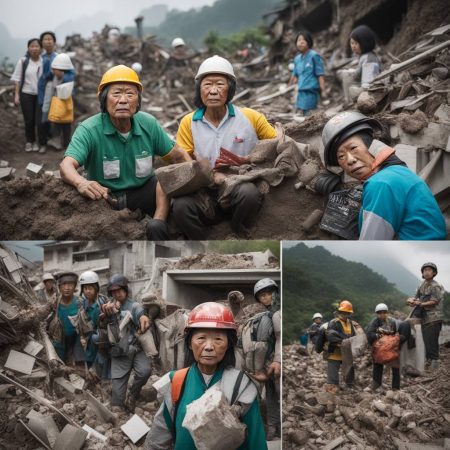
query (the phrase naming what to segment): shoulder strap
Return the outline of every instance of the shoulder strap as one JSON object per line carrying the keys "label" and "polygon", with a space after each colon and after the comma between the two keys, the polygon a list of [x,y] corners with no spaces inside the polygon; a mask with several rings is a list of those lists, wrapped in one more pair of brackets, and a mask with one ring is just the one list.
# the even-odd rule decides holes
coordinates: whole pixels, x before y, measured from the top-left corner
{"label": "shoulder strap", "polygon": [[181,397],[184,389],[185,382],[189,368],[189,367],[178,370],[176,370],[172,379],[171,387],[172,399],[173,404],[176,405]]}
{"label": "shoulder strap", "polygon": [[230,405],[233,405],[235,402],[238,396],[241,383],[244,375],[244,371],[241,370],[238,375],[235,383],[230,401]]}
{"label": "shoulder strap", "polygon": [[25,73],[29,63],[29,56],[25,56],[22,60],[22,71],[21,76],[20,87],[19,92],[21,92],[25,81]]}

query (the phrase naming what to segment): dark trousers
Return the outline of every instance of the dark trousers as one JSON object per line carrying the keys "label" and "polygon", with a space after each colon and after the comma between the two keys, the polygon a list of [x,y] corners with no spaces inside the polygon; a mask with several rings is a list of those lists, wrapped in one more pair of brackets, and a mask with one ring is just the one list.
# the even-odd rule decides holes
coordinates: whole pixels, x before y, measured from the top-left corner
{"label": "dark trousers", "polygon": [[[127,208],[133,211],[138,209],[145,214],[147,214],[152,217],[154,215],[156,208],[156,193],[157,181],[156,176],[152,176],[144,185],[138,188],[125,191],[122,195],[114,195],[118,200],[118,205],[116,209],[122,209]],[[152,219],[146,224],[146,235],[149,240],[159,241],[168,239],[168,229],[167,224],[164,220]]]}
{"label": "dark trousers", "polygon": [[41,110],[38,104],[37,95],[34,95],[21,92],[20,95],[20,103],[23,116],[24,117],[26,141],[32,143],[36,142],[36,129],[37,127],[39,144],[44,145],[42,144],[44,132],[40,118],[41,116]]}
{"label": "dark trousers", "polygon": [[51,126],[50,122],[47,121],[43,122],[42,119],[43,114],[42,109],[42,105],[38,105],[38,129],[40,129],[39,144],[42,145],[46,145],[48,140],[51,136],[50,126]]}
{"label": "dark trousers", "polygon": [[[342,361],[338,360],[334,360],[328,359],[327,364],[327,380],[328,384],[339,385],[340,378],[339,373],[342,363]],[[345,380],[346,384],[350,387],[354,382],[355,375],[354,371],[354,367],[352,367],[348,375],[347,380]]]}
{"label": "dark trousers", "polygon": [[427,324],[422,326],[422,331],[425,347],[427,360],[439,360],[439,336],[442,326],[442,322],[434,322],[436,323]]}
{"label": "dark trousers", "polygon": [[[373,382],[379,386],[381,386],[384,367],[382,364],[373,363]],[[400,369],[398,368],[392,368],[392,388],[395,389],[399,389],[400,387]]]}
{"label": "dark trousers", "polygon": [[215,205],[215,218],[207,217],[194,196],[187,195],[173,199],[172,208],[172,214],[179,230],[190,240],[201,240],[205,239],[206,227],[220,221],[231,214],[231,227],[234,232],[239,232],[241,225],[249,226],[255,218],[262,205],[263,200],[263,196],[253,183],[248,182],[237,185],[231,193],[231,207],[225,210],[220,207],[217,201],[217,192],[212,190],[208,191]]}
{"label": "dark trousers", "polygon": [[64,150],[66,150],[70,142],[71,134],[71,123],[63,124],[58,124],[54,123],[53,126],[55,131],[55,135],[57,136],[61,136],[61,143]]}
{"label": "dark trousers", "polygon": [[267,417],[267,422],[269,426],[279,427],[281,423],[280,399],[279,392],[277,389],[276,383],[279,383],[279,380],[275,380],[272,376],[265,384],[266,390],[266,395]]}

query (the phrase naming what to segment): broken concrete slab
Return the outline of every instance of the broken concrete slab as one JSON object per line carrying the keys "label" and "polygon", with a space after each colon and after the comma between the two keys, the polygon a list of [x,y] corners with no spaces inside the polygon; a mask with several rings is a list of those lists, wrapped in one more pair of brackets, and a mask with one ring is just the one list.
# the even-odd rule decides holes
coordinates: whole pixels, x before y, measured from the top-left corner
{"label": "broken concrete slab", "polygon": [[9,162],[4,160],[0,160],[0,168],[5,168],[9,166]]}
{"label": "broken concrete slab", "polygon": [[87,438],[88,439],[96,439],[102,442],[106,442],[107,441],[107,437],[104,435],[100,433],[86,424],[81,428],[84,430],[88,433]]}
{"label": "broken concrete slab", "polygon": [[8,358],[5,364],[5,368],[6,368],[22,373],[29,375],[31,374],[33,367],[35,363],[35,359],[33,356],[13,350],[11,350],[8,356]]}
{"label": "broken concrete slab", "polygon": [[136,413],[125,424],[121,426],[121,429],[128,437],[134,444],[147,434],[150,428]]}
{"label": "broken concrete slab", "polygon": [[82,448],[85,441],[88,435],[87,431],[69,424],[67,424],[59,435],[52,450],[79,450]]}
{"label": "broken concrete slab", "polygon": [[74,393],[79,392],[82,390],[79,390],[70,382],[64,378],[62,377],[58,377],[53,381],[67,391],[68,392],[72,394],[76,394]]}
{"label": "broken concrete slab", "polygon": [[332,450],[339,446],[346,441],[344,437],[339,437],[331,441],[323,447],[322,446],[322,450]]}
{"label": "broken concrete slab", "polygon": [[7,320],[14,320],[18,317],[19,313],[17,306],[13,306],[8,303],[4,301],[3,301],[0,296],[0,312],[4,315]]}
{"label": "broken concrete slab", "polygon": [[116,417],[113,413],[88,391],[84,391],[84,395],[87,400],[94,411],[98,419],[101,419],[105,422],[109,422],[115,426],[117,421]]}
{"label": "broken concrete slab", "polygon": [[398,157],[407,164],[407,167],[415,173],[417,172],[417,147],[412,145],[404,144],[397,144],[394,148]]}
{"label": "broken concrete slab", "polygon": [[13,178],[14,172],[12,168],[8,167],[1,167],[0,170],[0,180],[7,181]]}
{"label": "broken concrete slab", "polygon": [[34,340],[30,340],[27,344],[23,350],[26,353],[32,356],[37,356],[39,353],[44,347],[42,344]]}
{"label": "broken concrete slab", "polygon": [[446,149],[450,133],[450,126],[445,124],[441,124],[430,122],[427,127],[415,134],[406,133],[401,128],[399,131],[400,143],[407,144],[415,146],[419,148],[433,148]]}
{"label": "broken concrete slab", "polygon": [[450,123],[450,105],[446,104],[441,104],[437,110],[435,111],[434,116],[439,119],[440,122]]}
{"label": "broken concrete slab", "polygon": [[33,178],[35,178],[43,174],[43,165],[39,165],[34,163],[29,163],[26,167],[26,172],[28,177]]}
{"label": "broken concrete slab", "polygon": [[26,416],[28,420],[28,425],[35,435],[39,436],[42,441],[47,443],[51,447],[53,447],[56,441],[59,434],[59,430],[55,422],[51,416],[46,416],[32,409]]}
{"label": "broken concrete slab", "polygon": [[85,385],[85,381],[82,377],[77,374],[73,373],[69,374],[70,383],[77,389],[77,390],[82,391]]}

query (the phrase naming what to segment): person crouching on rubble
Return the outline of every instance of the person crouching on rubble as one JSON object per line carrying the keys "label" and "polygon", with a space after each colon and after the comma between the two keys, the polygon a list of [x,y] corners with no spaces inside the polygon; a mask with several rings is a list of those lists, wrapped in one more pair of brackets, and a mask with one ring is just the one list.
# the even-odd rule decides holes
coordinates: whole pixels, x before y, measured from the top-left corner
{"label": "person crouching on rubble", "polygon": [[[339,389],[339,372],[342,365],[342,360],[341,345],[343,340],[356,335],[356,330],[359,326],[356,322],[352,321],[350,317],[353,313],[353,308],[351,302],[344,300],[339,303],[337,313],[337,317],[333,319],[328,323],[328,327],[324,331],[327,344],[324,352],[324,356],[327,360],[327,384],[324,388],[329,392],[336,394]],[[353,386],[354,380],[354,368],[352,367],[349,374],[345,382],[348,387]]]}
{"label": "person crouching on rubble", "polygon": [[[204,240],[207,226],[219,222],[223,217],[231,215],[231,224],[233,232],[237,234],[244,232],[253,222],[262,205],[263,197],[254,184],[250,182],[238,183],[231,192],[230,207],[225,209],[220,206],[218,200],[218,188],[224,182],[225,176],[219,169],[233,165],[240,165],[246,162],[246,158],[259,140],[276,138],[276,131],[267,121],[263,114],[249,108],[239,108],[231,103],[236,91],[236,78],[233,67],[229,61],[216,55],[202,62],[195,78],[195,101],[196,111],[187,115],[182,119],[177,135],[177,144],[187,152],[194,155],[197,160],[206,160],[212,169],[214,185],[207,190],[207,199],[200,202],[196,194],[178,197],[173,200],[172,213],[179,229],[189,240]],[[208,208],[202,207],[205,203],[211,206]]]}
{"label": "person crouching on rubble", "polygon": [[[367,338],[370,345],[372,345],[384,336],[391,335],[400,334],[400,337],[398,347],[398,353],[400,353],[400,346],[407,340],[407,336],[401,332],[406,330],[398,326],[396,321],[388,315],[388,306],[382,302],[375,307],[376,318],[371,322],[366,331]],[[382,380],[384,365],[373,360],[373,375],[372,389],[375,390],[379,388],[382,384]],[[400,377],[399,358],[387,364],[392,368],[392,389],[396,390],[400,389]]]}
{"label": "person crouching on rubble", "polygon": [[[240,450],[267,449],[267,445],[257,397],[258,392],[256,387],[244,372],[235,369],[235,348],[237,340],[236,324],[231,310],[223,305],[215,302],[207,302],[199,305],[190,312],[188,317],[185,336],[186,356],[186,369],[168,372],[158,383],[158,391],[163,396],[163,401],[153,420],[152,427],[147,436],[144,446],[145,450],[154,450],[164,448],[178,450],[195,450],[196,446],[190,432],[182,426],[188,405],[202,396],[208,389],[217,384],[230,404],[239,405],[240,419],[247,427],[245,440],[239,448]],[[211,422],[210,427],[215,426]]]}
{"label": "person crouching on rubble", "polygon": [[[151,374],[150,362],[139,344],[136,336],[138,332],[143,333],[149,328],[150,322],[141,305],[130,298],[128,279],[122,274],[115,274],[110,278],[107,289],[109,294],[114,298],[110,301],[101,306],[101,310],[107,317],[108,338],[110,339],[111,351],[111,362],[112,394],[111,405],[116,412],[121,412],[125,406],[130,412],[134,412],[136,403],[142,388],[148,380]],[[126,399],[129,377],[134,370],[134,379]],[[118,328],[121,324],[122,331]]]}
{"label": "person crouching on rubble", "polygon": [[294,67],[289,85],[296,83],[298,84],[298,91],[296,103],[296,109],[301,111],[304,116],[309,116],[312,110],[316,110],[320,95],[325,96],[325,87],[324,68],[322,58],[316,51],[312,50],[313,44],[313,40],[311,34],[306,31],[300,31],[295,38],[295,44],[300,53],[293,59]]}
{"label": "person crouching on rubble", "polygon": [[[101,112],[87,119],[78,126],[66,151],[60,166],[62,180],[75,187],[80,194],[92,200],[108,200],[113,208],[118,210],[126,208],[133,210],[139,209],[152,217],[146,227],[147,239],[164,240],[168,238],[166,219],[169,212],[169,202],[156,179],[153,170],[153,158],[155,154],[175,162],[187,161],[191,159],[189,155],[178,147],[168,136],[153,116],[140,111],[142,95],[142,85],[135,71],[123,65],[118,65],[105,72],[99,85],[97,94],[99,99]],[[86,171],[87,179],[79,174],[76,170],[83,165]]]}
{"label": "person crouching on rubble", "polygon": [[425,182],[408,168],[405,163],[395,155],[395,150],[384,143],[374,138],[374,130],[383,128],[377,120],[368,117],[358,112],[348,111],[336,115],[327,122],[322,133],[323,148],[321,152],[322,162],[329,171],[336,173],[344,171],[348,176],[363,182],[362,203],[359,215],[359,240],[440,240],[446,238],[446,226],[443,216],[431,191]]}
{"label": "person crouching on rubble", "polygon": [[350,37],[350,46],[352,51],[358,58],[358,65],[356,69],[343,69],[338,72],[338,77],[342,79],[344,94],[344,101],[347,104],[356,99],[363,90],[368,88],[371,83],[381,71],[381,64],[379,59],[374,50],[376,46],[376,35],[367,25],[361,25],[352,30]]}
{"label": "person crouching on rubble", "polygon": [[54,347],[58,355],[65,364],[74,362],[74,353],[75,347],[79,342],[79,338],[76,330],[69,317],[75,317],[78,313],[79,298],[74,295],[76,288],[78,279],[78,275],[72,272],[65,272],[58,274],[57,279],[59,291],[59,296],[54,307],[53,315],[48,325],[48,331]]}
{"label": "person crouching on rubble", "polygon": [[265,364],[267,368],[264,373],[251,375],[256,380],[265,382],[266,394],[267,418],[268,426],[267,440],[272,440],[276,437],[280,437],[281,431],[280,404],[280,390],[279,386],[281,374],[281,322],[280,303],[278,295],[278,286],[275,281],[269,278],[265,278],[258,281],[254,287],[254,296],[257,302],[261,303],[270,312],[268,317],[271,322],[272,335],[270,338],[272,342],[270,352],[267,352]]}

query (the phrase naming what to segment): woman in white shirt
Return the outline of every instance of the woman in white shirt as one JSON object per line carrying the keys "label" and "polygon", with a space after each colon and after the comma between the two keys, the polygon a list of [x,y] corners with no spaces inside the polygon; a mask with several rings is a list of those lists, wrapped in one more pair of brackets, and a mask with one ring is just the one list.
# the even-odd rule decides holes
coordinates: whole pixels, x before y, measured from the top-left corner
{"label": "woman in white shirt", "polygon": [[25,148],[25,152],[39,151],[39,144],[36,140],[36,136],[35,132],[37,127],[39,141],[41,137],[41,121],[39,117],[38,98],[38,80],[42,71],[42,61],[41,57],[42,47],[39,39],[34,38],[29,40],[27,45],[28,49],[26,55],[19,60],[12,75],[11,80],[15,82],[15,96],[14,101],[16,106],[21,106],[25,124],[26,143]]}

